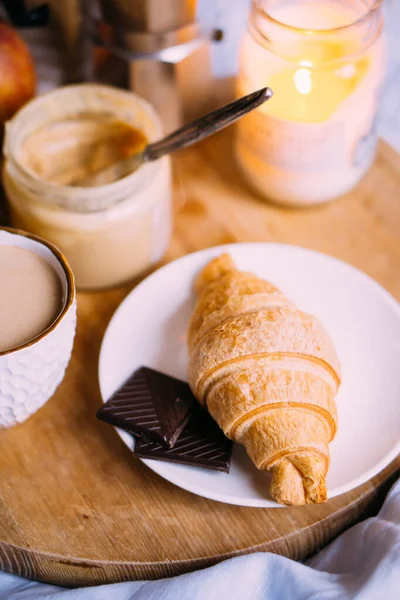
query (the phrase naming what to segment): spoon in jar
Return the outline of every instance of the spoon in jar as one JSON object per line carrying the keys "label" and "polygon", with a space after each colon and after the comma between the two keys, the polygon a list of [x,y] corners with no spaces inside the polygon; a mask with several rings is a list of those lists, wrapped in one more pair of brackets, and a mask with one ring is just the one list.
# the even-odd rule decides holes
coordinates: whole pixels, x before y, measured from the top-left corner
{"label": "spoon in jar", "polygon": [[117,180],[130,174],[139,168],[143,163],[156,160],[179,149],[192,145],[231,124],[244,115],[258,107],[272,97],[273,93],[271,89],[265,87],[230,103],[182,127],[159,141],[149,144],[140,152],[115,163],[71,184],[77,186],[83,187],[103,185]]}

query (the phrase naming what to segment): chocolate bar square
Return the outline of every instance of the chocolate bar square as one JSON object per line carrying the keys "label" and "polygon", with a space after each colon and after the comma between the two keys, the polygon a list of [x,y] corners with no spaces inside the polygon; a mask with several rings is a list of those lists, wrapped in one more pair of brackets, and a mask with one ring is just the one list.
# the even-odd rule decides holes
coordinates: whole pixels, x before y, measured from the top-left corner
{"label": "chocolate bar square", "polygon": [[232,450],[232,441],[227,438],[212,417],[200,408],[195,407],[188,423],[177,439],[173,448],[168,448],[158,443],[148,440],[143,437],[136,440],[134,454],[141,458],[156,459],[225,472],[229,473]]}
{"label": "chocolate bar square", "polygon": [[148,439],[167,447],[172,448],[189,419],[191,410],[196,401],[187,383],[147,367],[142,367],[136,371],[112,396],[97,412],[97,418],[115,426],[129,431],[137,436],[144,436]]}

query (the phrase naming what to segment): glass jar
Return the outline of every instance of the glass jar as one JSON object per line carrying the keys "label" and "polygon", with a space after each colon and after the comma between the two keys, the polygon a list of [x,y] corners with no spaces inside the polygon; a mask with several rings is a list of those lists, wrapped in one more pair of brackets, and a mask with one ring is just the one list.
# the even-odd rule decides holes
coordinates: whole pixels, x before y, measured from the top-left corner
{"label": "glass jar", "polygon": [[240,96],[267,85],[273,89],[274,96],[270,101],[238,122],[235,149],[237,160],[248,182],[264,197],[281,204],[305,206],[328,201],[351,190],[368,170],[375,157],[377,141],[376,121],[380,94],[386,67],[386,48],[382,32],[381,0],[253,0],[247,30],[242,41],[237,92]]}
{"label": "glass jar", "polygon": [[[84,84],[64,87],[39,97],[29,103],[7,124],[4,148],[5,159],[3,177],[13,225],[43,237],[58,246],[68,259],[80,289],[95,289],[118,285],[144,272],[162,257],[169,243],[171,231],[171,171],[169,157],[144,164],[135,172],[117,181],[96,187],[81,187],[62,183],[76,176],[85,174],[86,154],[100,149],[98,136],[115,129],[113,122],[119,123],[117,128],[130,126],[141,131],[149,141],[161,138],[163,133],[160,119],[149,104],[132,93],[101,85]],[[101,150],[96,156],[102,160]]]}

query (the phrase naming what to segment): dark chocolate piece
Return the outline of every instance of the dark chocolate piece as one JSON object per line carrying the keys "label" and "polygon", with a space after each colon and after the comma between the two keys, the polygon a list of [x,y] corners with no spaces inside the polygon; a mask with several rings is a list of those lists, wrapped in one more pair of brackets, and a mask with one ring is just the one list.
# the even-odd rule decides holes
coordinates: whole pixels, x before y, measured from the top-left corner
{"label": "dark chocolate piece", "polygon": [[146,367],[142,367],[133,374],[125,383],[97,412],[97,417],[110,424],[126,430],[138,436],[144,436],[148,439],[171,448],[189,420],[191,410],[196,401],[190,390],[189,386],[184,382]]}
{"label": "dark chocolate piece", "polygon": [[232,441],[227,438],[211,416],[200,408],[195,408],[188,423],[176,441],[173,448],[166,448],[160,444],[142,438],[136,439],[134,454],[141,458],[157,459],[210,469],[229,473],[232,450]]}

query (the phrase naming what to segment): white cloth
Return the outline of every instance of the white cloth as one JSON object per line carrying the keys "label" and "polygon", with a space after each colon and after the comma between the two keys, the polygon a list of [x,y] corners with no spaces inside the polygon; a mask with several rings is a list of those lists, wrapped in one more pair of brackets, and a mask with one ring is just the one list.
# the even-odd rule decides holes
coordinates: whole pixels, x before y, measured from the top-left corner
{"label": "white cloth", "polygon": [[400,596],[400,479],[390,492],[378,516],[365,520],[344,533],[306,564],[297,563],[284,557],[268,553],[257,553],[228,560],[214,567],[173,578],[149,582],[127,582],[96,587],[71,590],[32,582],[7,574],[0,574],[0,600],[251,600],[398,600]]}

